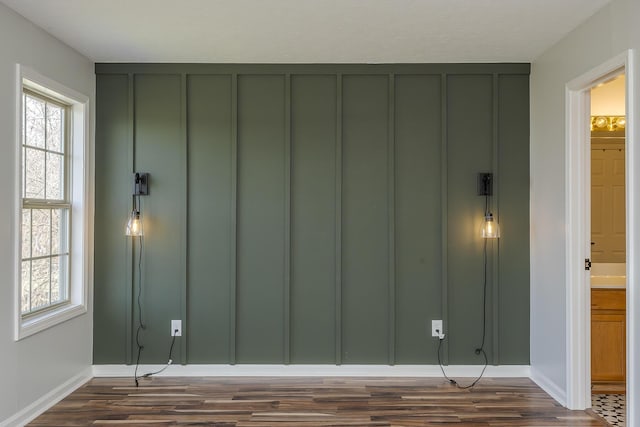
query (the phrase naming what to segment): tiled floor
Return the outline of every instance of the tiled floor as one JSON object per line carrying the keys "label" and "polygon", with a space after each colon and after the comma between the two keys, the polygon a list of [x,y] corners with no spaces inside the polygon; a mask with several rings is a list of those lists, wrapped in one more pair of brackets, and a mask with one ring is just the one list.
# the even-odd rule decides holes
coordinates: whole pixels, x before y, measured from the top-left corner
{"label": "tiled floor", "polygon": [[625,427],[625,394],[592,394],[592,410],[604,418],[611,426],[618,427]]}

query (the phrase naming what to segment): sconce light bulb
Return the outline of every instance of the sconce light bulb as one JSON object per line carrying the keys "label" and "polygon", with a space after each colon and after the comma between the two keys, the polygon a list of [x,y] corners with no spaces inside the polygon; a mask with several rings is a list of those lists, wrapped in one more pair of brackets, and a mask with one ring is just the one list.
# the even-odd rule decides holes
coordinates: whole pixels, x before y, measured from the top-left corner
{"label": "sconce light bulb", "polygon": [[492,213],[488,212],[485,216],[482,229],[482,238],[499,238],[500,236],[499,228],[498,224],[494,220]]}
{"label": "sconce light bulb", "polygon": [[139,211],[133,210],[129,218],[126,226],[125,233],[128,236],[134,236],[134,237],[143,235],[143,229]]}

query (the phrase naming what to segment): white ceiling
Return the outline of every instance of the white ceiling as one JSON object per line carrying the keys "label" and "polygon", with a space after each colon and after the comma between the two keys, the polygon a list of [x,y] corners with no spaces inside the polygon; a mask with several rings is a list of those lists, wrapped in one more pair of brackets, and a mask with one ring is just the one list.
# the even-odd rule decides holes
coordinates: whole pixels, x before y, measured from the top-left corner
{"label": "white ceiling", "polygon": [[226,63],[381,63],[452,62],[530,62],[611,0],[101,0],[0,0],[14,10],[96,62],[203,62]]}
{"label": "white ceiling", "polygon": [[620,75],[611,81],[601,84],[591,90],[591,115],[596,116],[625,116],[625,75]]}

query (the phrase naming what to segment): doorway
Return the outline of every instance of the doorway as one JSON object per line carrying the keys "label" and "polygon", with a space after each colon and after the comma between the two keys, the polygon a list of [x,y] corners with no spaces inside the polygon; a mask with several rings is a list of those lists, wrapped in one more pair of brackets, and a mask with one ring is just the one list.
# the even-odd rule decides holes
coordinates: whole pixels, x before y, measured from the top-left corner
{"label": "doorway", "polygon": [[565,215],[566,233],[566,329],[566,406],[571,409],[585,409],[591,407],[591,283],[590,271],[586,269],[591,256],[590,221],[590,206],[584,206],[591,194],[590,182],[591,108],[590,101],[591,89],[621,74],[625,74],[626,118],[625,145],[626,259],[631,261],[626,263],[626,317],[625,321],[626,349],[626,425],[640,425],[640,377],[640,362],[638,353],[640,342],[640,300],[637,287],[640,276],[640,271],[637,267],[640,254],[640,228],[631,219],[640,216],[640,196],[636,194],[640,189],[640,151],[633,142],[638,140],[638,132],[634,122],[635,100],[633,96],[635,84],[634,51],[628,50],[566,84],[566,174],[565,183],[566,205]]}
{"label": "doorway", "polygon": [[587,156],[586,170],[590,171],[590,192],[586,193],[585,207],[590,213],[590,269],[591,383],[591,405],[593,410],[613,426],[625,426],[626,353],[626,248],[625,133],[626,129],[625,94],[625,74],[618,74],[590,89],[590,152]]}

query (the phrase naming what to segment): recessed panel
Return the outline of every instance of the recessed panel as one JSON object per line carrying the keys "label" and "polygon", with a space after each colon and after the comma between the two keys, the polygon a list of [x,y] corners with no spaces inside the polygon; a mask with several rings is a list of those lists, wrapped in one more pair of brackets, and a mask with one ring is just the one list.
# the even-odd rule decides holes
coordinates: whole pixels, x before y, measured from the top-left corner
{"label": "recessed panel", "polygon": [[129,160],[129,137],[128,80],[127,75],[106,75],[96,80],[96,97],[98,104],[96,109],[95,180],[95,230],[94,317],[93,364],[120,364],[131,362],[127,358],[127,316],[129,299],[131,294],[131,277],[127,276],[127,266],[132,262],[127,257],[127,242],[124,236],[124,229],[128,213],[131,208],[131,173]]}
{"label": "recessed panel", "polygon": [[198,75],[189,77],[187,82],[189,119],[188,124],[189,167],[188,210],[189,214],[188,229],[189,244],[188,275],[189,279],[187,336],[189,363],[229,363],[230,312],[231,269],[236,268],[231,263],[231,239],[233,234],[232,201],[232,146],[231,75]]}
{"label": "recessed panel", "polygon": [[[448,207],[448,262],[448,321],[449,364],[480,364],[484,362],[483,358],[474,353],[482,341],[483,309],[483,246],[485,242],[481,237],[481,227],[485,205],[485,198],[476,194],[477,173],[491,171],[493,142],[492,113],[493,107],[491,74],[474,76],[449,76],[447,82],[447,126],[448,140],[447,149]],[[486,350],[491,358],[492,336],[488,333],[486,343]],[[492,299],[489,292],[488,300],[487,321],[491,321]],[[494,253],[493,247],[495,241],[487,241],[489,253]],[[491,331],[491,322],[487,326]]]}
{"label": "recessed panel", "polygon": [[236,354],[238,363],[284,363],[284,251],[285,239],[285,132],[284,75],[243,75],[238,77],[238,150],[237,241],[237,304]]}
{"label": "recessed panel", "polygon": [[[180,75],[135,75],[134,105],[135,109],[134,170],[150,174],[150,196],[141,196],[141,211],[145,235],[141,242],[144,246],[141,263],[142,283],[141,299],[142,319],[145,327],[139,336],[143,346],[142,363],[166,363],[171,339],[168,329],[171,319],[181,319],[181,300],[186,282],[185,261],[186,239],[185,231],[186,209],[186,147],[182,125],[182,80]],[[173,360],[181,360],[181,346],[174,346]],[[134,301],[134,319],[138,318],[137,302]],[[140,247],[138,239],[128,238],[136,243],[136,252]],[[133,270],[138,273],[137,261]],[[136,279],[135,287],[137,296],[138,285]],[[131,191],[130,186],[125,195]]]}
{"label": "recessed panel", "polygon": [[291,77],[291,145],[292,149],[291,184],[291,363],[335,363],[336,297],[336,264],[335,260],[336,242],[336,133],[337,127],[336,77],[329,75],[297,75]]}
{"label": "recessed panel", "polygon": [[437,358],[432,349],[432,343],[426,333],[432,319],[442,319],[442,294],[441,290],[442,270],[442,236],[441,205],[438,200],[441,195],[441,152],[442,142],[441,79],[439,75],[407,76],[395,77],[395,242],[396,288],[395,363],[437,363]]}
{"label": "recessed panel", "polygon": [[351,75],[343,77],[343,127],[342,268],[342,363],[388,363],[389,305],[389,254],[388,157],[388,77],[384,75]]}
{"label": "recessed panel", "polygon": [[498,283],[494,288],[498,294],[493,300],[498,302],[498,307],[493,307],[497,312],[492,314],[497,321],[497,346],[498,354],[494,355],[493,363],[502,364],[528,364],[530,352],[529,345],[529,336],[525,331],[530,330],[529,241],[530,232],[529,205],[529,105],[528,101],[529,87],[529,79],[525,76],[503,75],[498,77],[498,174],[497,193],[501,236],[498,242],[493,243],[494,252],[498,244],[500,250],[493,255],[498,257],[497,263],[498,269],[493,276]]}

